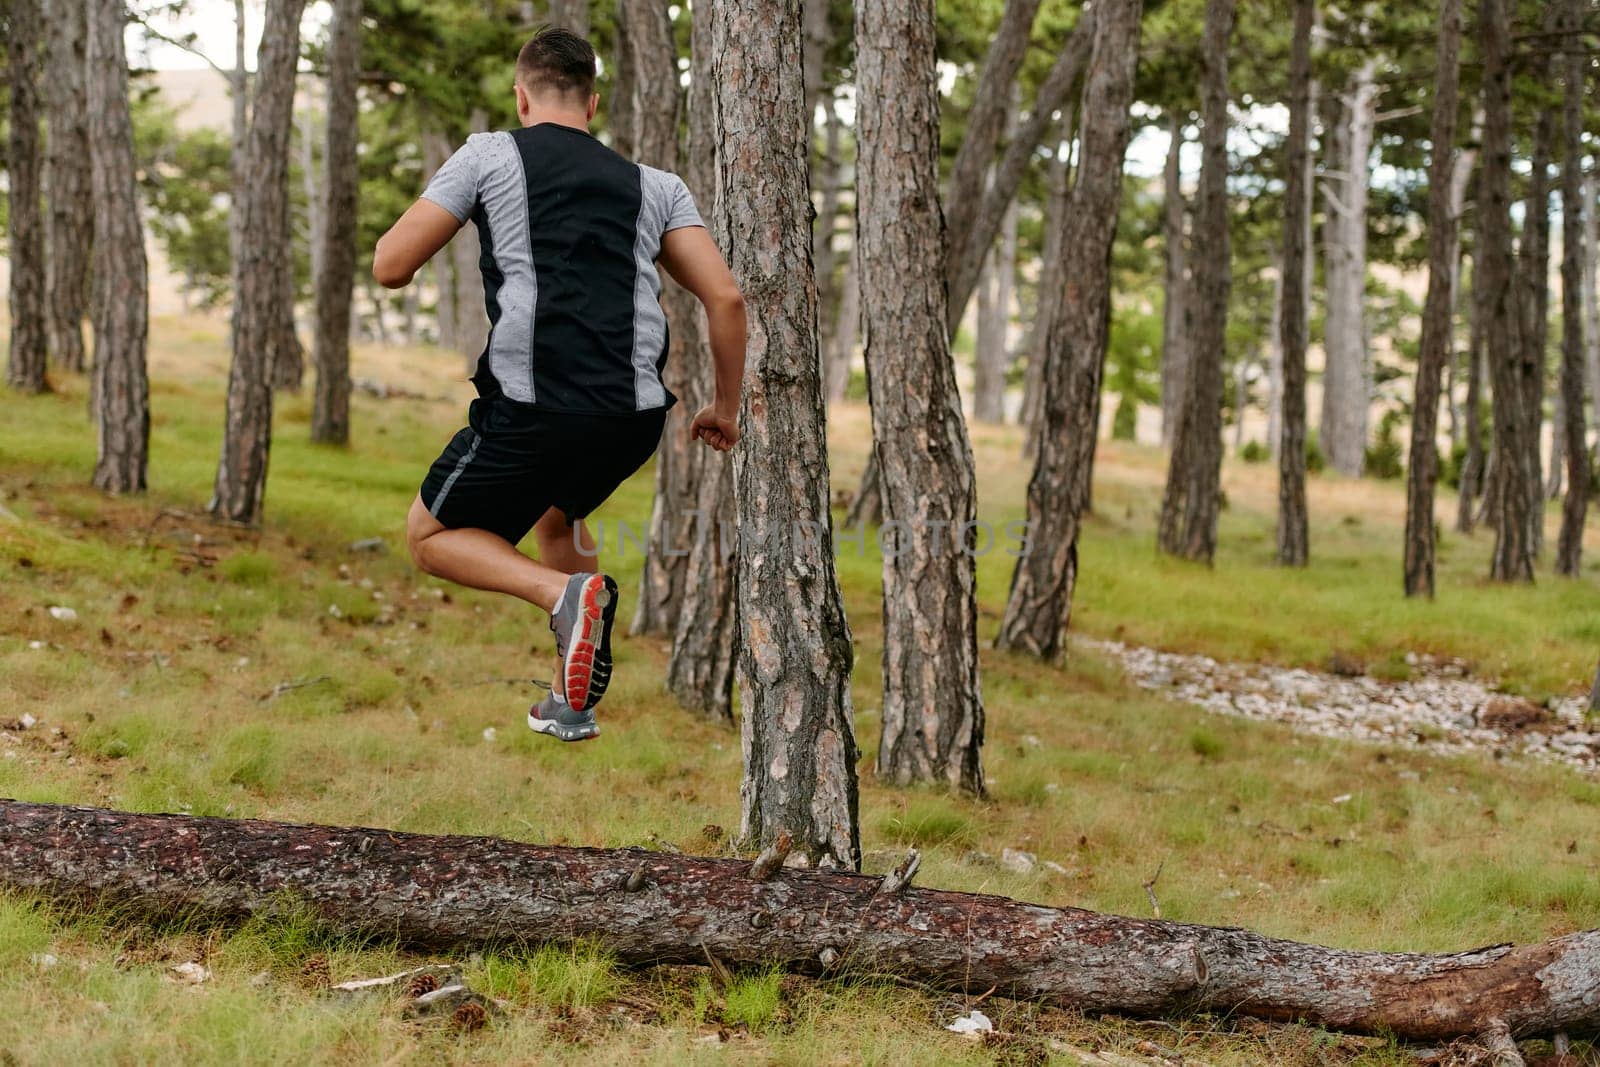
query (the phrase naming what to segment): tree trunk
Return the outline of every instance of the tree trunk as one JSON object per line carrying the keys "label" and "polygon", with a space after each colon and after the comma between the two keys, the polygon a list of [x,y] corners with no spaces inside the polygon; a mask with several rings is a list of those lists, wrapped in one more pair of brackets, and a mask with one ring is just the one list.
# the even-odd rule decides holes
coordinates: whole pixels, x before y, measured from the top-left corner
{"label": "tree trunk", "polygon": [[[1549,171],[1555,130],[1552,109],[1541,107],[1536,120],[1531,153],[1531,169],[1523,216],[1523,234],[1513,276],[1521,322],[1517,335],[1522,351],[1524,442],[1526,454],[1520,473],[1519,485],[1529,498],[1524,513],[1530,525],[1529,538],[1535,558],[1543,551],[1544,527],[1543,458],[1541,452],[1543,432],[1548,340],[1550,228],[1549,205]],[[1547,18],[1557,7],[1548,8],[1544,28],[1552,32],[1555,24]],[[1540,80],[1549,83],[1547,75],[1535,73]]]}
{"label": "tree trunk", "polygon": [[356,940],[378,939],[438,952],[550,943],[593,942],[627,965],[716,962],[737,967],[777,966],[807,974],[869,974],[972,995],[988,992],[1093,1013],[1142,1015],[1226,1013],[1433,1043],[1493,1031],[1514,1038],[1600,1026],[1600,930],[1573,933],[1541,943],[1433,955],[1327,949],[1236,929],[1132,918],[909,885],[917,854],[888,876],[784,869],[776,864],[637,850],[541,846],[493,838],[433,836],[382,830],[113,811],[5,801],[0,802],[0,882],[10,891],[112,907],[134,916],[190,915],[203,922],[235,923],[255,916],[270,920],[295,907],[312,913],[329,932]]}
{"label": "tree trunk", "polygon": [[1525,401],[1531,369],[1517,343],[1517,303],[1513,283],[1510,221],[1511,95],[1510,24],[1504,0],[1480,0],[1480,43],[1482,52],[1485,120],[1479,195],[1478,273],[1481,289],[1485,341],[1493,387],[1493,477],[1490,484],[1497,533],[1489,576],[1496,581],[1533,581],[1533,555],[1526,463],[1530,428],[1525,421]]}
{"label": "tree trunk", "polygon": [[1129,111],[1139,47],[1141,0],[1110,0],[1100,5],[1094,33],[1094,52],[1083,94],[1078,172],[1069,204],[1062,214],[1061,300],[1056,304],[1048,329],[1044,367],[1043,425],[1037,436],[1038,451],[1027,496],[1028,548],[1018,559],[996,645],[1053,660],[1063,652],[1077,574],[1077,540],[1087,503],[1110,313],[1111,256],[1122,195],[1123,160],[1130,135]]}
{"label": "tree trunk", "polygon": [[1063,296],[1061,277],[1062,251],[1061,243],[1065,227],[1064,216],[1069,207],[1070,191],[1067,160],[1072,140],[1073,110],[1070,106],[1062,112],[1059,141],[1047,165],[1043,242],[1033,318],[1024,348],[1028,362],[1025,373],[1021,417],[1024,433],[1024,459],[1036,456],[1035,445],[1042,421],[1048,324],[1053,320]]}
{"label": "tree trunk", "polygon": [[[1041,5],[1040,0],[1006,0],[1000,22],[986,51],[973,94],[973,101],[944,195],[948,255],[973,258],[968,293],[973,290],[998,226],[991,229],[986,239],[970,240],[984,197],[998,194],[993,181],[995,155],[1008,126],[1007,120],[1021,68],[1027,55],[1032,28]],[[949,308],[952,324],[959,324],[967,300],[963,299],[961,309]],[[946,270],[952,276],[961,268],[952,262]],[[1002,210],[1015,194],[1014,188],[1001,205]],[[950,325],[949,334],[954,337],[955,325]]]}
{"label": "tree trunk", "polygon": [[1279,281],[1279,337],[1281,392],[1280,436],[1273,439],[1279,466],[1279,502],[1277,532],[1277,554],[1280,565],[1305,567],[1309,561],[1309,527],[1306,485],[1306,353],[1309,337],[1307,302],[1312,173],[1309,147],[1311,134],[1311,38],[1315,12],[1315,0],[1296,0],[1290,72],[1290,127],[1287,145],[1283,267]]}
{"label": "tree trunk", "polygon": [[1429,282],[1423,313],[1409,458],[1403,581],[1406,595],[1434,597],[1436,554],[1435,490],[1438,474],[1437,425],[1440,386],[1444,365],[1450,360],[1454,327],[1451,284],[1456,254],[1451,198],[1454,182],[1456,115],[1458,110],[1461,25],[1461,0],[1443,0],[1439,20],[1434,101],[1430,137],[1428,244],[1429,256]]}
{"label": "tree trunk", "polygon": [[271,439],[272,375],[284,342],[284,275],[291,270],[287,246],[273,243],[272,236],[288,232],[288,152],[303,0],[268,0],[257,64],[257,86],[241,173],[249,176],[248,194],[236,195],[233,211],[244,236],[233,269],[233,342],[223,443],[210,510],[218,517],[253,525],[260,521]]}
{"label": "tree trunk", "polygon": [[[462,227],[452,239],[449,248],[452,257],[456,296],[455,303],[457,339],[457,351],[462,356],[468,377],[473,373],[488,341],[489,327],[480,263],[481,248],[477,226],[470,225]],[[472,132],[487,131],[488,115],[480,110],[474,110],[469,118]],[[444,157],[448,158],[449,148],[444,145]]]}
{"label": "tree trunk", "polygon": [[50,346],[58,367],[80,374],[87,368],[82,323],[89,310],[90,261],[94,215],[89,168],[84,165],[90,158],[86,93],[86,9],[82,0],[60,0],[49,5],[46,84],[48,141],[47,182],[50,209],[47,295],[50,303]]}
{"label": "tree trunk", "polygon": [[1184,117],[1174,110],[1168,120],[1169,134],[1164,176],[1162,237],[1165,254],[1162,356],[1161,361],[1162,444],[1170,447],[1181,411],[1187,358],[1188,325],[1186,228],[1187,206],[1182,191],[1181,156]]}
{"label": "tree trunk", "polygon": [[[842,127],[832,95],[827,93],[821,99],[824,116],[823,148],[811,159],[813,183],[821,188],[820,205],[813,231],[813,254],[816,267],[820,329],[820,342],[824,356],[825,374],[830,384],[833,378],[834,344],[839,327],[840,295],[836,277],[838,261],[835,240],[839,217],[842,186]],[[826,395],[828,402],[834,399],[830,390]]]}
{"label": "tree trunk", "polygon": [[132,123],[130,115],[124,37],[126,20],[122,0],[94,0],[86,21],[86,68],[95,258],[94,361],[98,453],[92,484],[114,494],[145,490],[150,422],[146,365],[148,306],[147,266],[137,196]]}
{"label": "tree trunk", "polygon": [[1583,155],[1583,98],[1587,57],[1578,34],[1588,5],[1586,0],[1567,0],[1563,14],[1567,35],[1564,39],[1565,88],[1562,117],[1563,149],[1561,184],[1562,206],[1562,347],[1560,380],[1561,420],[1556,433],[1565,439],[1567,488],[1557,549],[1556,574],[1574,578],[1581,576],[1581,554],[1589,490],[1589,470],[1584,411],[1584,330],[1582,300],[1583,214],[1595,211],[1595,203],[1583,201],[1581,175]]}
{"label": "tree trunk", "polygon": [[1161,513],[1158,541],[1160,550],[1186,559],[1213,561],[1220,499],[1221,433],[1221,397],[1227,309],[1231,285],[1230,242],[1226,183],[1227,165],[1228,42],[1234,18],[1233,0],[1208,0],[1202,49],[1202,165],[1195,217],[1195,247],[1206,249],[1206,256],[1193,265],[1195,312],[1191,317],[1193,341],[1185,390],[1185,401],[1171,457]]}
{"label": "tree trunk", "polygon": [[1280,457],[1283,420],[1283,364],[1282,323],[1284,292],[1284,283],[1281,270],[1274,279],[1274,293],[1266,337],[1268,351],[1266,365],[1268,392],[1266,402],[1267,429],[1266,440],[1269,453],[1275,461]]}
{"label": "tree trunk", "polygon": [[611,147],[626,158],[633,158],[638,150],[639,123],[638,114],[639,102],[638,78],[634,66],[634,48],[630,38],[632,27],[625,15],[624,0],[616,0],[616,36],[609,119],[607,123],[612,139]]}
{"label": "tree trunk", "polygon": [[350,312],[357,258],[355,229],[357,218],[359,174],[358,159],[358,85],[360,73],[362,0],[335,0],[327,56],[327,115],[323,222],[316,291],[316,328],[313,354],[317,377],[313,406],[311,435],[314,441],[341,445],[349,442],[350,352]]}
{"label": "tree trunk", "polygon": [[[1566,448],[1565,411],[1565,398],[1561,389],[1560,370],[1558,365],[1557,388],[1552,400],[1550,452],[1543,496],[1540,502],[1541,509],[1545,500],[1560,500],[1565,482],[1564,475]],[[1580,401],[1582,397],[1582,379],[1580,378]],[[1580,371],[1582,365],[1580,355]]]}
{"label": "tree trunk", "polygon": [[974,418],[982,423],[997,424],[1004,422],[1006,386],[1010,365],[1009,327],[1013,280],[1015,272],[1018,235],[1017,203],[1013,201],[1005,215],[999,242],[990,252],[988,269],[981,284],[977,335],[975,348],[973,404]]}
{"label": "tree trunk", "polygon": [[[1097,8],[1091,4],[1083,13],[1037,93],[1031,107],[994,166],[993,177],[986,190],[982,189],[981,170],[975,193],[968,183],[951,182],[945,200],[950,212],[947,219],[948,332],[953,338],[973,293],[982,264],[982,251],[992,246],[1008,207],[1015,197],[1042,140],[1078,80],[1089,57]],[[993,145],[980,159],[986,165],[993,157]],[[1003,105],[1008,90],[1001,88],[997,100]]]}
{"label": "tree trunk", "polygon": [[[687,422],[704,402],[700,385],[709,356],[701,340],[699,301],[669,277],[662,278],[662,300],[669,322],[670,349],[665,372],[665,385],[680,401],[668,417],[656,459],[654,504],[632,633],[672,636],[676,632],[692,530],[676,518],[696,499],[701,445],[688,439]],[[636,149],[639,162],[671,171],[678,169],[680,100],[676,48],[671,20],[660,0],[621,0],[620,14],[629,21],[627,37],[632,49],[632,69],[640,87]]]}
{"label": "tree trunk", "polygon": [[1595,427],[1600,430],[1600,182],[1597,178],[1598,166],[1586,172],[1583,180],[1582,195],[1585,211],[1582,243],[1583,249],[1583,276],[1582,291],[1586,365]]}
{"label": "tree trunk", "polygon": [[1482,490],[1486,464],[1482,428],[1484,364],[1484,323],[1486,311],[1482,274],[1482,257],[1481,246],[1474,250],[1473,285],[1468,304],[1470,318],[1468,347],[1465,357],[1467,384],[1463,420],[1463,433],[1466,446],[1458,491],[1457,531],[1468,535],[1476,525],[1477,499]]}
{"label": "tree trunk", "polygon": [[1338,127],[1330,133],[1329,161],[1334,171],[1325,176],[1323,190],[1327,208],[1327,312],[1325,322],[1325,372],[1319,441],[1331,467],[1351,477],[1360,476],[1364,467],[1371,384],[1364,310],[1366,273],[1367,211],[1370,158],[1378,93],[1375,81],[1377,59],[1368,59],[1354,72],[1350,86],[1334,108]]}
{"label": "tree trunk", "polygon": [[[831,0],[802,0],[803,36],[802,62],[803,69],[804,112],[808,131],[813,127],[817,106],[824,93],[827,54],[832,42],[830,12]],[[819,293],[822,287],[819,270]]]}
{"label": "tree trunk", "polygon": [[980,759],[985,720],[978,682],[974,551],[975,475],[944,318],[944,240],[938,186],[939,114],[934,0],[860,0],[855,7],[857,110],[857,230],[868,386],[886,529],[894,532],[883,554],[883,726],[876,772],[897,784],[939,779],[976,795],[985,790]]}
{"label": "tree trunk", "polygon": [[752,329],[747,353],[742,442],[733,454],[737,487],[743,752],[742,839],[765,846],[787,831],[808,863],[856,868],[860,861],[855,737],[849,687],[853,651],[835,571],[829,509],[828,465],[810,235],[812,210],[805,167],[809,142],[798,63],[801,33],[799,0],[724,0],[711,6],[716,117],[719,132],[716,231],[747,301]]}
{"label": "tree trunk", "polygon": [[827,365],[827,400],[831,403],[846,399],[853,369],[860,321],[860,289],[855,252],[852,247],[847,257],[841,279],[835,335],[831,339],[830,347],[832,352]]}
{"label": "tree trunk", "polygon": [[48,391],[46,374],[49,314],[45,286],[47,271],[44,225],[41,211],[40,80],[43,29],[38,0],[10,0],[7,16],[7,60],[6,85],[9,95],[9,139],[6,167],[8,185],[10,336],[8,385],[30,394]]}
{"label": "tree trunk", "polygon": [[591,25],[589,0],[550,0],[549,11],[549,22],[551,26],[568,29],[580,36],[587,37],[590,32]]}
{"label": "tree trunk", "polygon": [[[697,464],[696,494],[689,531],[693,534],[685,567],[677,621],[667,675],[667,686],[683,705],[700,711],[716,721],[731,724],[733,687],[738,656],[739,620],[737,610],[737,532],[733,498],[734,472],[732,459],[703,448],[691,450],[691,460]],[[718,142],[711,48],[710,4],[691,7],[692,74],[689,88],[688,139],[684,177],[707,219],[715,220],[716,166]],[[708,354],[702,351],[696,364],[701,396],[709,396],[714,388],[714,368]]]}

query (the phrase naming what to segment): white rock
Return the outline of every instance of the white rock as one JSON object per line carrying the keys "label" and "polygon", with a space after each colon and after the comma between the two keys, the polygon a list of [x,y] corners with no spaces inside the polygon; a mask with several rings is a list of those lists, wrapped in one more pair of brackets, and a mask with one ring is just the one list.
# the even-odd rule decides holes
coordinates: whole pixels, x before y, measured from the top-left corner
{"label": "white rock", "polygon": [[1341,805],[1346,803],[1353,799],[1353,794],[1343,794],[1332,798],[1331,803],[1335,805]]}
{"label": "white rock", "polygon": [[174,965],[169,969],[181,980],[190,984],[202,984],[211,977],[211,972],[203,965],[197,962],[186,962]]}
{"label": "white rock", "polygon": [[482,732],[483,740],[487,742],[494,742],[497,734],[496,728],[492,727],[487,727]]}
{"label": "white rock", "polygon": [[48,953],[33,954],[30,961],[42,969],[48,969],[58,964],[59,960],[55,955]]}
{"label": "white rock", "polygon": [[944,1029],[951,1032],[958,1033],[973,1039],[981,1039],[981,1034],[993,1032],[994,1028],[992,1021],[980,1010],[974,1009],[965,1014],[957,1017]]}
{"label": "white rock", "polygon": [[76,621],[78,617],[77,613],[73,608],[64,606],[50,606],[48,609],[49,614],[55,619],[59,621],[68,622]]}
{"label": "white rock", "polygon": [[32,650],[42,650],[47,648],[47,642],[40,640],[33,640],[29,642],[28,648]]}
{"label": "white rock", "polygon": [[31,713],[24,713],[20,718],[20,724],[25,729],[30,729],[36,725],[38,721]]}
{"label": "white rock", "polygon": [[1003,848],[1000,860],[1001,866],[1016,873],[1030,873],[1037,867],[1037,857],[1033,854],[1025,851],[1008,848]]}

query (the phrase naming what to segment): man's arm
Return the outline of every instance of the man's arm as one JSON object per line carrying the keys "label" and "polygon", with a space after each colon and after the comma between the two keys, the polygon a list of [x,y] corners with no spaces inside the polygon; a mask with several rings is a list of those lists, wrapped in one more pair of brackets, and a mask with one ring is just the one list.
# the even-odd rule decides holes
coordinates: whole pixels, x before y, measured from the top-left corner
{"label": "man's arm", "polygon": [[399,289],[410,283],[416,272],[454,236],[462,224],[450,211],[428,199],[418,199],[379,240],[374,250],[372,272],[375,280],[389,289]]}
{"label": "man's arm", "polygon": [[670,276],[698,299],[706,310],[715,375],[715,389],[712,403],[695,415],[689,430],[691,437],[700,439],[718,451],[729,451],[739,439],[738,419],[745,359],[746,323],[744,299],[717,246],[703,226],[686,226],[667,231],[662,237],[660,262]]}

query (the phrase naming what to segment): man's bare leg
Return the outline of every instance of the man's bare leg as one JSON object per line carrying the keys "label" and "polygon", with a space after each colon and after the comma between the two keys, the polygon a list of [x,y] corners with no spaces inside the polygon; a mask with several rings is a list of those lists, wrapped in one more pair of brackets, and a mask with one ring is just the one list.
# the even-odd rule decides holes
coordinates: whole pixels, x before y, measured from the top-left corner
{"label": "man's bare leg", "polygon": [[[597,549],[594,541],[582,520],[575,524],[569,524],[560,508],[551,507],[537,522],[532,531],[537,543],[541,561],[558,571],[570,574],[597,570]],[[552,681],[552,691],[559,696],[565,697],[560,658],[558,653]]]}
{"label": "man's bare leg", "polygon": [[548,613],[553,611],[570,575],[525,555],[503,538],[486,530],[470,528],[452,529],[444,527],[424,506],[419,495],[413,502],[407,521],[408,545],[413,559],[424,572],[472,588],[503,593],[517,597],[541,608]]}

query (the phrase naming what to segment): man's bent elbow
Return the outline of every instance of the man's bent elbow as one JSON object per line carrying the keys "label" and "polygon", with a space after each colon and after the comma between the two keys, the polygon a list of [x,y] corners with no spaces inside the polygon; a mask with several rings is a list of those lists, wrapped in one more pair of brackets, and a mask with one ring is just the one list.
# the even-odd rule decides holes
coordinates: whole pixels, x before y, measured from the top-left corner
{"label": "man's bent elbow", "polygon": [[402,265],[395,263],[392,256],[386,254],[381,241],[374,251],[372,267],[372,276],[377,283],[388,289],[399,289],[405,287],[412,279],[414,272],[405,270]]}

